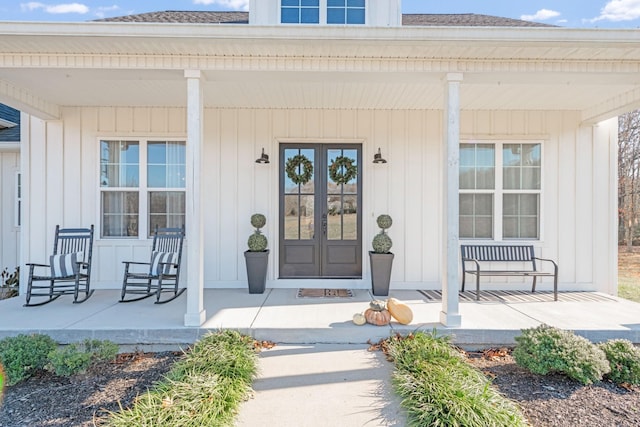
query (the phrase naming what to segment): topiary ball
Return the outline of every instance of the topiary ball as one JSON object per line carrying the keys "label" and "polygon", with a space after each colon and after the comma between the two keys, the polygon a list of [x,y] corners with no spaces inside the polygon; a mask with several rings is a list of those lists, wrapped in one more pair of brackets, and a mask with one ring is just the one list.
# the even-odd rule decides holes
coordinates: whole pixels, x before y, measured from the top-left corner
{"label": "topiary ball", "polygon": [[383,231],[374,236],[372,243],[373,247],[375,253],[389,253],[392,246],[392,239]]}
{"label": "topiary ball", "polygon": [[251,225],[257,229],[264,227],[266,223],[266,217],[262,214],[256,213],[258,214],[253,214],[251,217]]}
{"label": "topiary ball", "polygon": [[385,230],[391,227],[393,222],[391,217],[386,214],[382,214],[377,217],[377,224],[381,229]]}
{"label": "topiary ball", "polygon": [[268,240],[265,235],[262,234],[258,231],[257,231],[249,237],[248,242],[249,251],[254,252],[262,252],[266,250],[268,245]]}

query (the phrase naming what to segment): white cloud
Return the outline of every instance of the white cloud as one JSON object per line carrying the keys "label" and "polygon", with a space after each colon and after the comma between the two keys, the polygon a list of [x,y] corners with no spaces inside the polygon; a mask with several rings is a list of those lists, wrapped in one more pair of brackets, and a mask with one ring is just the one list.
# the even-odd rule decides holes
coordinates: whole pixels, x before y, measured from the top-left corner
{"label": "white cloud", "polygon": [[111,5],[113,6],[100,7],[99,6],[95,12],[95,16],[99,18],[103,18],[105,17],[107,12],[109,12],[116,11],[120,9],[120,7],[116,5]]}
{"label": "white cloud", "polygon": [[212,5],[217,5],[229,8],[229,9],[236,10],[249,11],[249,0],[193,0],[193,4]]}
{"label": "white cloud", "polygon": [[599,16],[590,20],[592,22],[602,21],[602,20],[615,22],[620,21],[628,21],[640,18],[640,0],[611,0],[602,8]]}
{"label": "white cloud", "polygon": [[21,4],[21,9],[27,11],[42,10],[47,13],[56,14],[61,14],[72,13],[85,14],[89,12],[89,7],[83,4],[78,3],[58,4],[54,5],[41,3],[37,2],[29,2]]}
{"label": "white cloud", "polygon": [[542,21],[546,20],[560,16],[560,12],[555,11],[546,9],[540,9],[535,14],[531,15],[521,15],[520,19],[528,21]]}

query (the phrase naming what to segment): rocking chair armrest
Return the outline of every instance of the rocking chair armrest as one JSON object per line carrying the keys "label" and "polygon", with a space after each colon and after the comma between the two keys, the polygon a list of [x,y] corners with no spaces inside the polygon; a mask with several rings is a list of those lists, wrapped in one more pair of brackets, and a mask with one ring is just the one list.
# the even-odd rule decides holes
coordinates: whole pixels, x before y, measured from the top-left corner
{"label": "rocking chair armrest", "polygon": [[127,261],[123,261],[122,260],[123,264],[131,265],[129,264],[142,265],[150,265],[150,262],[145,262]]}
{"label": "rocking chair armrest", "polygon": [[26,263],[26,265],[32,267],[30,266],[37,267],[49,267],[50,269],[50,265],[48,264],[30,263]]}
{"label": "rocking chair armrest", "polygon": [[179,264],[172,262],[160,262],[157,264],[162,265],[167,265],[172,266],[176,268],[178,268]]}

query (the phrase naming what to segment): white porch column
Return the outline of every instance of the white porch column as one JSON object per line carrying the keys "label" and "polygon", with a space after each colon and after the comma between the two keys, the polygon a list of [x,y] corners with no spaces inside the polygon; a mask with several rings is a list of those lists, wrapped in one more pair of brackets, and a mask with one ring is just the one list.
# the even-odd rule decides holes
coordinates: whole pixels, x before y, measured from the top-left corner
{"label": "white porch column", "polygon": [[202,83],[203,77],[200,70],[185,70],[184,75],[187,80],[187,133],[186,156],[186,237],[188,242],[187,249],[187,310],[184,317],[184,326],[201,326],[207,318],[203,300],[204,282],[203,234],[204,230],[203,221],[201,188],[203,129],[203,92]]}
{"label": "white porch column", "polygon": [[459,242],[459,150],[460,128],[460,84],[463,78],[462,73],[451,73],[446,75],[447,83],[445,91],[444,126],[444,150],[446,170],[444,174],[443,229],[447,232],[443,239],[442,290],[442,310],[440,314],[440,322],[447,327],[461,327],[461,317],[459,313],[459,296],[458,292],[459,284],[458,264]]}

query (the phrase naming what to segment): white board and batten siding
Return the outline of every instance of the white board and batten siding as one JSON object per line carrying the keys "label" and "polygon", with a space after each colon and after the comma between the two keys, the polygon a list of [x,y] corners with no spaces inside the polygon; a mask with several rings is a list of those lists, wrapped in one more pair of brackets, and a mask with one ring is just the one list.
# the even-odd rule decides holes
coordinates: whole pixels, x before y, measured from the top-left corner
{"label": "white board and batten siding", "polygon": [[20,164],[20,158],[19,149],[12,144],[4,143],[0,142],[0,272],[6,268],[11,274],[19,264],[19,243],[20,229],[17,222],[17,211],[16,207],[17,199],[16,190],[17,192],[16,182]]}
{"label": "white board and batten siding", "polygon": [[[398,289],[440,289],[441,270],[442,212],[442,115],[441,111],[206,109],[204,119],[202,197],[204,205],[204,274],[206,287],[247,287],[243,253],[252,230],[249,219],[253,212],[265,213],[268,221],[263,231],[269,239],[271,251],[268,286],[288,286],[277,279],[279,142],[358,142],[363,146],[363,280],[352,282],[353,287],[369,287],[368,255],[371,238],[378,232],[375,217],[386,212],[395,220],[389,233],[394,243],[392,250],[395,254],[391,286]],[[516,111],[509,112],[467,111],[461,115],[461,138],[483,141],[528,140],[543,141],[542,240],[533,242],[539,255],[559,261],[561,289],[613,290],[616,269],[615,248],[615,206],[615,145],[617,129],[615,119],[593,127],[580,127],[580,115],[568,112]],[[149,256],[150,240],[99,239],[99,138],[157,137],[186,139],[186,112],[180,108],[65,108],[62,122],[29,121],[28,164],[33,176],[29,184],[29,261],[44,260],[51,249],[54,225],[96,225],[94,284],[96,288],[120,288],[123,260],[146,260]],[[254,163],[263,148],[273,161],[268,166]],[[372,160],[379,147],[388,164],[374,165]],[[540,289],[550,289],[550,281],[544,280]]]}

